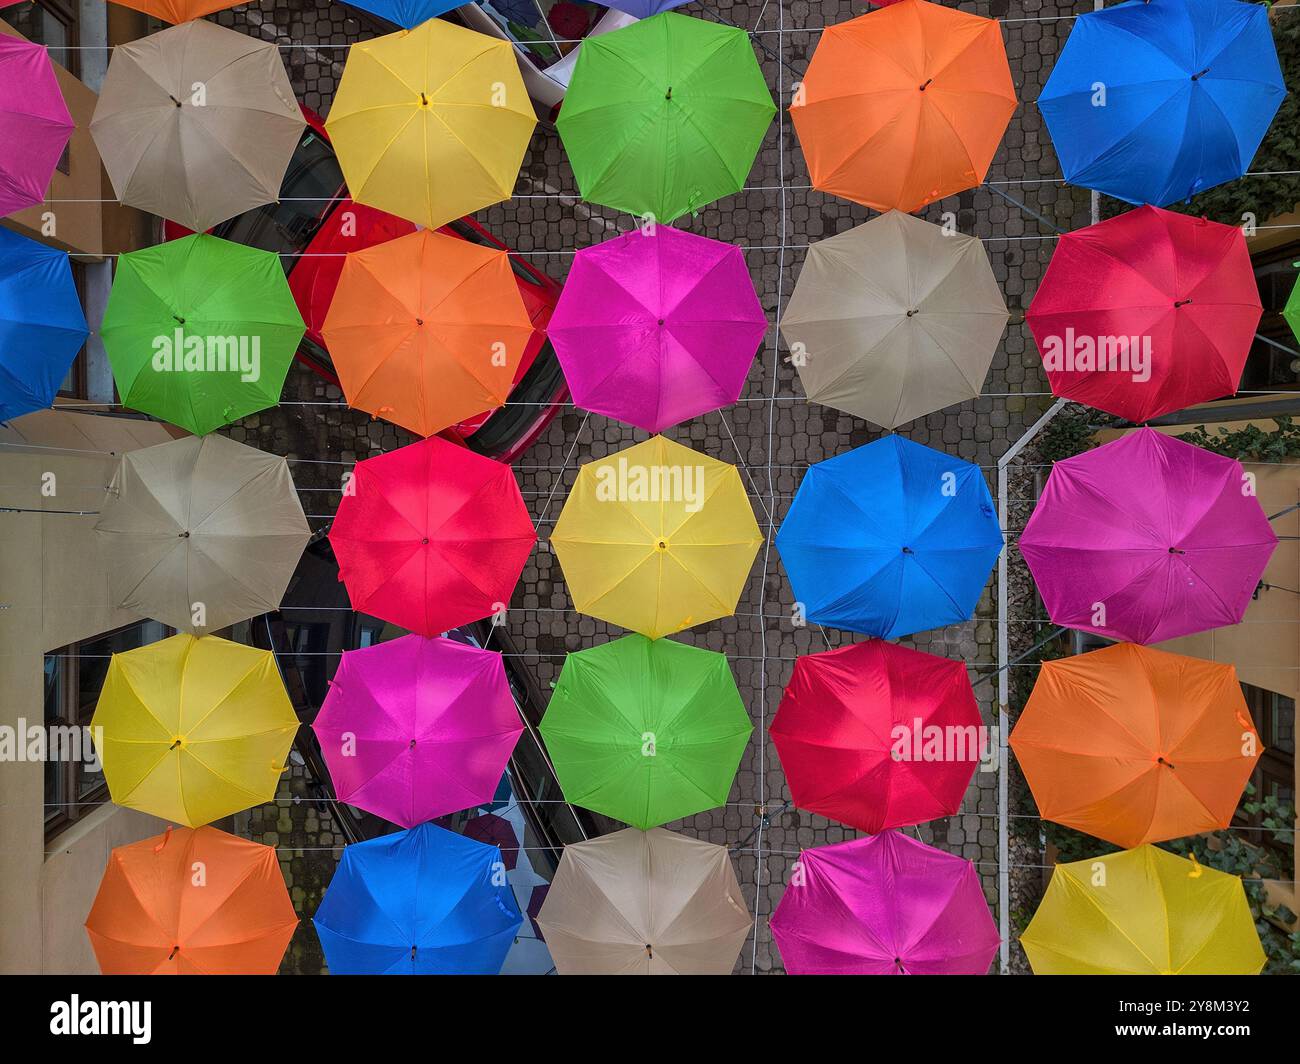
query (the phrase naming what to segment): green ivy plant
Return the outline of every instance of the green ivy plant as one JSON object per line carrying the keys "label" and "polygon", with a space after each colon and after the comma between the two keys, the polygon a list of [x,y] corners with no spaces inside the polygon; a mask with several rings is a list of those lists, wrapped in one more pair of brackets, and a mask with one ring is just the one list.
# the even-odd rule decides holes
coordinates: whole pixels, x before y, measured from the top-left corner
{"label": "green ivy plant", "polygon": [[1187,433],[1180,434],[1180,439],[1216,453],[1247,462],[1275,462],[1300,455],[1300,426],[1295,425],[1291,416],[1280,415],[1273,418],[1277,429],[1267,430],[1250,423],[1241,429],[1231,430],[1220,426],[1212,433],[1203,425]]}

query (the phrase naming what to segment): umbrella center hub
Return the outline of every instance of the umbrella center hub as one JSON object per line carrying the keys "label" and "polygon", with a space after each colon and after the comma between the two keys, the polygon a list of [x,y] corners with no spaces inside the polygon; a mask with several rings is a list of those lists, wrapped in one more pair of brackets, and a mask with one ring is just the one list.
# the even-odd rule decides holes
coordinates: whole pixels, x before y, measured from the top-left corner
{"label": "umbrella center hub", "polygon": [[667,540],[663,538],[658,538],[655,543],[655,549],[658,551],[667,551],[669,548],[669,544]]}
{"label": "umbrella center hub", "polygon": [[1181,307],[1191,303],[1193,300],[1190,298],[1175,301],[1173,305],[1175,310]]}
{"label": "umbrella center hub", "polygon": [[913,549],[909,546],[903,546],[901,549],[901,553],[910,555],[914,553]]}
{"label": "umbrella center hub", "polygon": [[918,314],[918,309],[911,309],[906,312],[906,317],[910,318]]}
{"label": "umbrella center hub", "polygon": [[422,545],[428,545],[430,541],[428,537],[423,537],[421,541]]}
{"label": "umbrella center hub", "polygon": [[178,534],[178,538],[190,538],[191,534],[190,530],[183,530]]}
{"label": "umbrella center hub", "polygon": [[173,741],[169,749],[174,750],[184,746],[185,742],[185,736],[176,736]]}
{"label": "umbrella center hub", "polygon": [[427,108],[431,106],[431,102],[425,92],[421,92],[419,95],[419,106],[423,108]]}

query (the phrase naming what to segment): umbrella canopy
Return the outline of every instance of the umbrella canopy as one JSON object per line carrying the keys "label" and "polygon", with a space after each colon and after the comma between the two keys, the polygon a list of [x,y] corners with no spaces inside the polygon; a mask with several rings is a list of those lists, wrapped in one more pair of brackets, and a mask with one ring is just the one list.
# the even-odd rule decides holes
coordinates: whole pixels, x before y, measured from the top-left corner
{"label": "umbrella canopy", "polygon": [[461,5],[455,0],[349,0],[349,5],[378,16],[383,19],[408,30],[414,29],[423,23],[453,10]]}
{"label": "umbrella canopy", "polygon": [[972,863],[890,830],[880,834],[802,852],[785,892],[769,923],[786,969],[790,974],[985,975],[1001,942]]}
{"label": "umbrella canopy", "polygon": [[[88,333],[67,253],[26,238],[6,228],[0,228],[0,422],[51,406]],[[0,34],[0,49],[6,38]]]}
{"label": "umbrella canopy", "polygon": [[520,849],[520,842],[514,828],[508,820],[493,813],[485,813],[465,821],[463,832],[467,837],[499,848],[506,871],[513,871],[517,866]]}
{"label": "umbrella canopy", "polygon": [[1148,429],[1139,429],[1094,450],[1056,462],[1018,543],[1053,623],[1137,643],[1153,643],[1240,622],[1278,541],[1239,462]]}
{"label": "umbrella canopy", "polygon": [[508,602],[537,536],[510,467],[439,438],[435,437],[357,463],[328,535],[353,608],[422,635],[431,636],[494,614]]}
{"label": "umbrella canopy", "polygon": [[1136,423],[1236,392],[1263,308],[1242,229],[1151,207],[1143,207],[1062,236],[1026,316],[1042,356],[1053,394],[1078,401]]}
{"label": "umbrella canopy", "polygon": [[752,727],[724,655],[674,642],[631,635],[567,656],[540,728],[566,800],[644,829],[724,805]]}
{"label": "umbrella canopy", "polygon": [[1136,204],[1166,205],[1244,175],[1286,92],[1265,6],[1233,0],[1143,0],[1083,13],[1076,20],[1038,101],[1067,180]]}
{"label": "umbrella canopy", "polygon": [[275,850],[205,826],[194,830],[182,828],[113,849],[85,926],[103,975],[275,975],[298,922],[283,879]]}
{"label": "umbrella canopy", "polygon": [[795,806],[869,832],[926,822],[958,811],[983,750],[981,720],[965,664],[878,640],[798,658],[770,730]]}
{"label": "umbrella canopy", "polygon": [[212,636],[202,638],[183,634],[112,656],[91,725],[99,742],[104,774],[113,803],[192,827],[203,825],[270,800],[274,795],[298,726],[273,654]]}
{"label": "umbrella canopy", "polygon": [[432,229],[510,197],[537,120],[510,44],[439,19],[429,19],[414,28],[352,45],[326,125],[353,199]]}
{"label": "umbrella canopy", "polygon": [[418,827],[347,846],[314,920],[331,974],[492,975],[499,973],[522,919],[497,849],[426,823]]}
{"label": "umbrella canopy", "polygon": [[1266,961],[1240,878],[1193,862],[1157,847],[1147,846],[1055,866],[1044,898],[1019,940],[1036,975],[1256,975]]}
{"label": "umbrella canopy", "polygon": [[277,404],[304,327],[277,255],[207,235],[195,235],[120,255],[100,331],[123,403],[200,435]]}
{"label": "umbrella canopy", "polygon": [[174,25],[200,18],[205,15],[237,6],[234,0],[114,0],[115,3],[153,16],[163,21]]}
{"label": "umbrella canopy", "polygon": [[1009,739],[1043,817],[1127,848],[1228,827],[1262,749],[1233,666],[1123,643],[1064,659],[1044,662],[1031,695]]}
{"label": "umbrella canopy", "polygon": [[322,331],[348,404],[426,436],[505,403],[533,328],[506,252],[429,230],[420,231],[347,255]]}
{"label": "umbrella canopy", "polygon": [[647,19],[653,16],[681,6],[689,0],[614,0],[609,6],[639,19]]}
{"label": "umbrella canopy", "polygon": [[305,124],[276,44],[199,19],[114,47],[90,129],[119,201],[201,232],[245,211],[277,200],[289,160],[296,150]]}
{"label": "umbrella canopy", "polygon": [[[1281,313],[1290,328],[1293,335],[1300,341],[1300,276],[1293,286]],[[1292,263],[1293,267],[1300,265],[1300,263]]]}
{"label": "umbrella canopy", "polygon": [[737,469],[659,436],[582,466],[550,538],[577,610],[654,638],[733,614],[762,539]]}
{"label": "umbrella canopy", "polygon": [[780,325],[809,399],[858,416],[889,429],[979,395],[1009,315],[982,242],[893,210],[867,223],[811,246]]}
{"label": "umbrella canopy", "polygon": [[410,635],[359,650],[345,651],[313,727],[328,766],[336,798],[405,827],[490,802],[523,726],[508,686],[501,655],[445,639]]}
{"label": "umbrella canopy", "polygon": [[804,605],[808,621],[884,638],[894,638],[967,620],[972,615],[1003,542],[988,488],[978,467],[893,434],[809,467],[775,541],[798,601]]}
{"label": "umbrella canopy", "polygon": [[740,248],[661,225],[646,232],[638,229],[577,253],[547,332],[559,359],[575,404],[653,433],[738,400],[767,324]]}
{"label": "umbrella canopy", "polygon": [[75,128],[64,99],[46,46],[8,33],[0,33],[0,197],[0,218],[42,203],[54,171]]}
{"label": "umbrella canopy", "polygon": [[583,41],[557,125],[584,200],[667,223],[742,189],[775,110],[747,33],[742,29],[667,12]]}
{"label": "umbrella canopy", "polygon": [[566,847],[537,919],[559,975],[730,975],[752,924],[727,848],[658,828],[645,832],[631,828]]}
{"label": "umbrella canopy", "polygon": [[124,453],[95,524],[114,605],[200,635],[277,609],[311,533],[285,460],[218,435],[184,438]]}
{"label": "umbrella canopy", "polygon": [[790,111],[814,188],[885,211],[893,208],[912,213],[929,203],[982,183],[1017,102],[998,22],[921,0],[904,1],[828,28],[822,33]]}

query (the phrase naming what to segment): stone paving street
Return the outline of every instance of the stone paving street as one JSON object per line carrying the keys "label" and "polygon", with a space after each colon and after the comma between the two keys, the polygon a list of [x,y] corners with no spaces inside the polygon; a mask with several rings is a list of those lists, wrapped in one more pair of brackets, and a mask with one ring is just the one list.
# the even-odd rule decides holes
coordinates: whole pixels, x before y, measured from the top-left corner
{"label": "stone paving street", "polygon": [[[740,464],[765,533],[779,526],[805,467],[877,437],[867,424],[805,401],[774,326],[796,281],[807,244],[844,231],[869,217],[866,209],[813,191],[785,108],[818,39],[818,27],[863,14],[869,5],[846,0],[722,3],[686,4],[682,13],[723,19],[754,31],[759,57],[780,109],[743,191],[678,224],[700,234],[742,246],[771,326],[740,404],[669,431],[667,435],[722,460]],[[1060,184],[1058,167],[1034,101],[1070,28],[1064,17],[1092,8],[1092,2],[1051,4],[1042,0],[995,0],[954,6],[1004,20],[1004,34],[1020,104],[990,172],[991,185],[933,204],[922,215],[932,222],[953,211],[960,231],[982,237],[1013,317],[980,398],[899,429],[905,436],[976,463],[990,476],[997,460],[1051,402],[1023,313],[1051,256],[1055,226],[1066,230],[1089,223],[1089,196]],[[728,654],[756,729],[726,807],[668,827],[737,849],[736,865],[757,921],[736,971],[781,972],[766,923],[800,849],[845,840],[853,831],[794,809],[765,726],[773,718],[795,657],[852,639],[840,632],[791,626],[792,593],[770,539],[759,555],[735,617],[683,633],[676,638]],[[521,486],[543,539],[526,568],[507,621],[543,688],[557,676],[565,655],[621,633],[573,611],[559,567],[544,543],[580,464],[645,438],[645,434],[567,406],[517,466]],[[555,131],[538,127],[514,199],[479,216],[493,234],[561,280],[575,250],[630,227],[630,218],[582,203]],[[408,442],[402,431],[336,405],[339,392],[297,367],[284,397],[297,403],[240,422],[232,435],[293,459],[299,488],[335,488],[340,468],[308,460],[349,461]],[[373,35],[377,29],[340,4],[268,0],[214,16],[216,21],[265,38],[317,45],[284,50],[302,102],[325,115],[346,54],[338,45]],[[921,838],[975,861],[997,913],[997,773],[977,773],[961,814],[923,826]],[[995,654],[995,607],[991,581],[974,621],[910,639],[919,648],[967,661],[973,672],[991,672]],[[256,830],[274,832],[279,846],[330,847],[339,837],[306,804],[265,811]],[[284,852],[296,903],[301,907],[321,880],[319,865]],[[317,490],[302,495],[309,514],[329,516],[337,497]],[[984,679],[977,688],[986,720],[993,722],[994,683]]]}

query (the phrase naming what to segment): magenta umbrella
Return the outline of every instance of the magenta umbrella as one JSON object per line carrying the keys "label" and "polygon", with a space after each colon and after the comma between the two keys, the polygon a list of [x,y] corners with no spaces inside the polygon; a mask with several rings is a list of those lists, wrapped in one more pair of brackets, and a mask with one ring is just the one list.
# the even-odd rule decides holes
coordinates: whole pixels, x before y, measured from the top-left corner
{"label": "magenta umbrella", "polygon": [[1000,941],[972,863],[893,831],[802,852],[770,925],[786,969],[790,974],[969,975],[986,974]]}
{"label": "magenta umbrella", "polygon": [[511,695],[500,655],[446,639],[409,635],[364,649],[345,652],[313,727],[331,774],[337,798],[407,828],[443,815],[490,802],[523,726]]}
{"label": "magenta umbrella", "polygon": [[1278,540],[1240,463],[1145,427],[1088,452],[1057,462],[1018,543],[1053,623],[1131,642],[1148,644],[1240,622]]}
{"label": "magenta umbrella", "polygon": [[654,433],[737,400],[767,325],[740,248],[661,225],[648,232],[634,231],[578,252],[547,331],[562,366],[573,400],[579,406]]}
{"label": "magenta umbrella", "polygon": [[0,32],[0,218],[43,202],[52,175],[75,127],[64,100],[50,59],[45,46]]}

